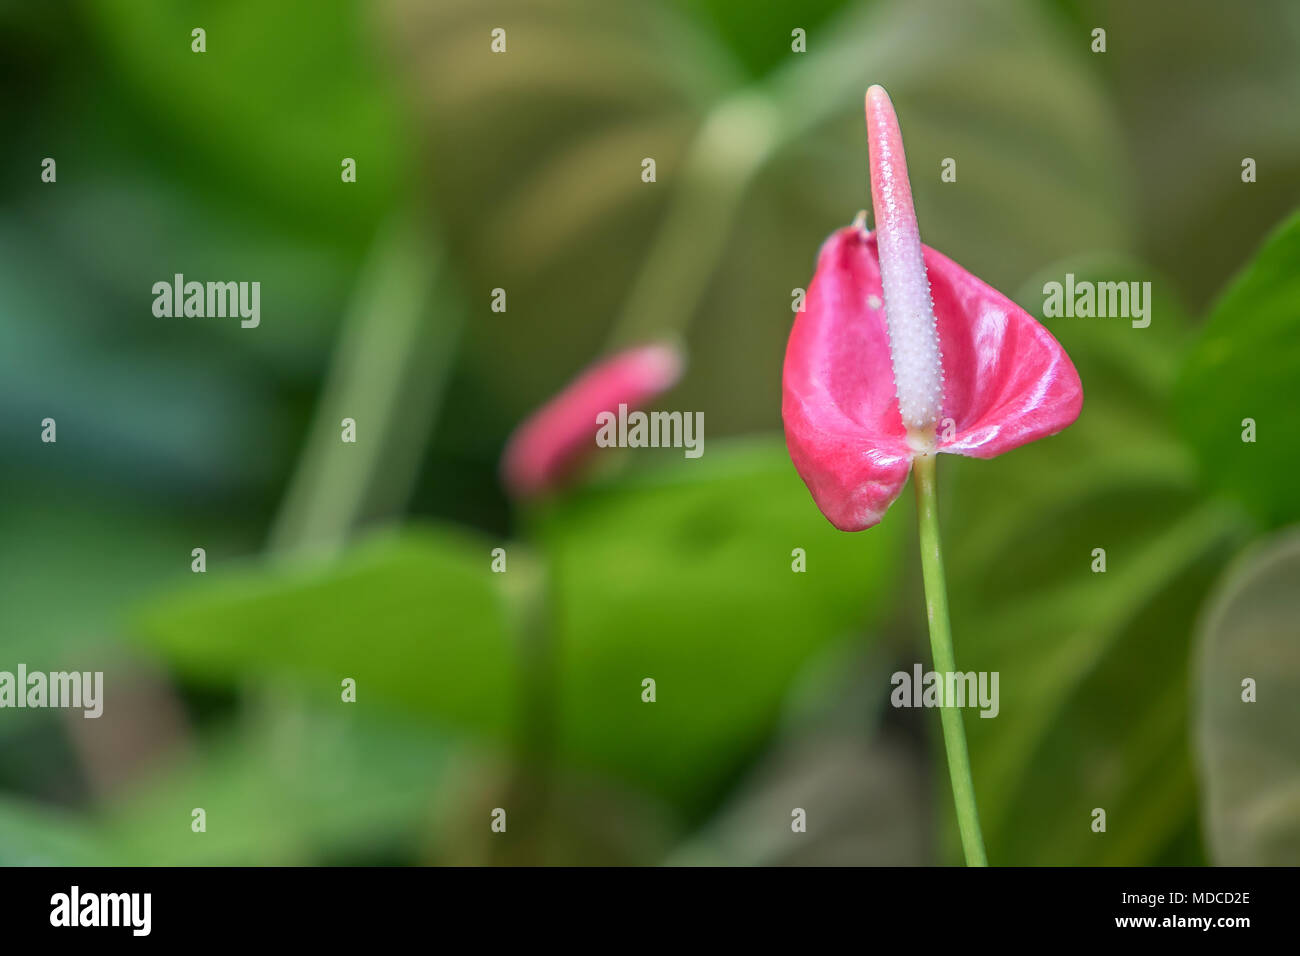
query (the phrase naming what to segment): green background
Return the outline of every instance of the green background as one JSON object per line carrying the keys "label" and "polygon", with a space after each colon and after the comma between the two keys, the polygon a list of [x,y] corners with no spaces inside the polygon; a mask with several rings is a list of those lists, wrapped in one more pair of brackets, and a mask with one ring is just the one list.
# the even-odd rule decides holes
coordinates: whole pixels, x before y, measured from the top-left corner
{"label": "green background", "polygon": [[[942,460],[940,491],[958,666],[1000,672],[1001,714],[966,722],[991,863],[1100,864],[1300,863],[1300,565],[1295,467],[1300,456],[1300,8],[1285,0],[1230,7],[1208,0],[810,0],[439,0],[86,1],[64,4],[0,3],[0,87],[6,120],[0,182],[0,670],[104,670],[105,716],[46,710],[0,710],[0,863],[523,863],[922,864],[960,861],[935,713],[889,708],[890,673],[929,661],[910,493],[870,532],[841,535],[820,516],[789,462],[780,433],[780,373],[793,289],[807,286],[819,242],[869,203],[861,94],[881,82],[898,106],[923,238],[1040,316],[1046,280],[1151,281],[1153,320],[1047,319],[1084,381],[1084,413],[1062,434],[991,461]],[[695,461],[667,448],[610,455],[555,502],[516,508],[498,483],[498,456],[514,425],[586,365],[622,344],[661,334],[682,342],[689,369],[658,407],[704,412],[707,453]],[[262,322],[153,316],[151,286],[179,272],[194,280],[259,280]],[[357,419],[358,444],[339,442],[341,418]],[[510,813],[505,835],[488,829],[497,806]],[[190,573],[194,547],[207,550],[207,574]],[[492,549],[506,549],[508,572],[490,573]],[[44,417],[57,420],[58,443],[39,440]],[[790,832],[794,807],[807,810],[808,832]],[[357,681],[357,703],[339,700],[343,678]],[[641,182],[642,158],[656,159],[657,182]],[[43,158],[57,160],[57,182],[41,182]]]}

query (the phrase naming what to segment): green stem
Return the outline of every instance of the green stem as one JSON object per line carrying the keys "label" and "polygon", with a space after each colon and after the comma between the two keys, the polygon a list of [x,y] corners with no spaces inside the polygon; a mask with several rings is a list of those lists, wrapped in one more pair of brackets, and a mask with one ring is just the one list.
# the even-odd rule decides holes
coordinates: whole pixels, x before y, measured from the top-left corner
{"label": "green stem", "polygon": [[[345,314],[308,437],[270,532],[267,550],[272,557],[336,553],[362,520],[371,516],[390,518],[404,510],[418,471],[420,453],[434,429],[464,315],[440,246],[427,234],[417,216],[405,214],[383,227],[376,238]],[[305,694],[257,679],[248,690],[251,707],[268,726],[259,729],[274,746],[275,764],[289,781],[295,779],[309,724]],[[343,417],[355,418],[360,438],[354,446],[341,444],[340,425]]]}
{"label": "green stem", "polygon": [[[337,552],[358,525],[369,519],[390,519],[403,512],[415,481],[426,439],[432,435],[464,315],[459,298],[449,286],[449,270],[439,247],[414,216],[403,216],[386,225],[377,236],[347,310],[306,443],[272,530],[269,545],[271,553]],[[344,417],[356,421],[357,443],[342,445],[339,432]]]}
{"label": "green stem", "polygon": [[[912,465],[917,502],[921,558],[934,670],[942,676],[956,671],[938,522],[936,484],[936,455],[917,455]],[[966,863],[970,866],[987,866],[987,861],[979,819],[961,709],[946,703],[940,709],[945,746],[956,812]]]}
{"label": "green stem", "polygon": [[612,351],[658,338],[684,337],[724,253],[744,196],[777,142],[777,116],[762,94],[742,91],[721,103],[708,115],[691,144],[676,176],[665,217],[646,253],[624,305],[609,334],[607,349]]}
{"label": "green stem", "polygon": [[[551,612],[549,586],[544,562],[523,547],[511,548],[509,574],[503,576],[506,604],[514,633],[518,635],[520,660],[513,760],[500,806],[509,808],[515,820],[522,821],[527,837],[510,841],[492,841],[491,861],[497,864],[542,865],[546,863],[547,830],[551,808],[554,756],[557,739],[559,650]],[[535,532],[539,514],[527,504],[519,514],[523,540],[541,540]]]}

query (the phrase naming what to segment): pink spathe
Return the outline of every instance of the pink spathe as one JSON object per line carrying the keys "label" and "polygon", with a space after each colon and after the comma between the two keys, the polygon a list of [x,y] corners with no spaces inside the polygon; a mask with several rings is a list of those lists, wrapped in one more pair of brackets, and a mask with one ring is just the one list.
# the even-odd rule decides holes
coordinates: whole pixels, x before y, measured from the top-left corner
{"label": "pink spathe", "polygon": [[553,490],[564,484],[584,458],[596,447],[597,417],[603,412],[615,412],[622,403],[635,410],[676,384],[684,365],[679,351],[669,345],[656,344],[637,347],[612,356],[588,368],[517,428],[508,442],[502,458],[502,479],[508,491],[517,498],[535,497]]}
{"label": "pink spathe", "polygon": [[1072,361],[1048,331],[1018,305],[946,257],[920,243],[896,120],[885,92],[874,86],[866,99],[877,232],[871,234],[857,224],[835,232],[822,247],[803,311],[797,317],[787,345],[783,378],[783,419],[791,459],[823,514],[840,530],[861,530],[876,524],[901,491],[915,455],[944,451],[984,459],[1061,430],[1078,418],[1083,390]]}

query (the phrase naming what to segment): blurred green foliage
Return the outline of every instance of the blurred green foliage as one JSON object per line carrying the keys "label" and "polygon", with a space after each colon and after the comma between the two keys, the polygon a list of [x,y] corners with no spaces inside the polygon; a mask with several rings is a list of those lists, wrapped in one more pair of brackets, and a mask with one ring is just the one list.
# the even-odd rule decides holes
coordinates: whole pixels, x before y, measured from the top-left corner
{"label": "blurred green foliage", "polygon": [[[681,799],[717,790],[769,730],[792,678],[814,653],[876,621],[899,576],[895,561],[900,523],[892,519],[867,541],[838,533],[812,508],[779,440],[713,449],[697,462],[682,460],[622,483],[601,485],[548,513],[539,534],[556,612],[562,752]],[[657,681],[656,705],[647,708],[636,691],[648,675]],[[792,573],[798,548],[816,572]]]}
{"label": "blurred green foliage", "polygon": [[[898,573],[889,560],[897,543],[894,521],[865,543],[837,533],[806,504],[780,443],[711,451],[702,467],[683,460],[627,482],[610,482],[545,514],[538,539],[547,577],[544,596],[508,593],[501,583],[526,574],[527,548],[505,541],[506,575],[491,572],[492,541],[438,526],[365,542],[341,560],[318,567],[255,568],[150,606],[139,631],[164,652],[170,664],[195,681],[237,682],[263,675],[292,677],[317,706],[339,699],[339,674],[355,678],[361,695],[435,719],[441,726],[507,743],[520,684],[518,647],[537,637],[522,627],[511,637],[507,601],[547,600],[544,627],[560,654],[553,678],[560,691],[559,756],[580,769],[600,771],[688,805],[719,786],[739,758],[761,740],[798,665],[828,642],[854,632],[888,592]],[[795,575],[791,542],[798,542],[820,573]],[[664,690],[652,709],[641,702],[642,680],[650,674]],[[762,567],[752,564],[754,555],[770,556]]]}
{"label": "blurred green foliage", "polygon": [[1300,218],[1298,214],[1280,226],[1216,304],[1183,368],[1176,399],[1181,430],[1196,451],[1211,484],[1249,509],[1262,523],[1273,526],[1300,521],[1300,504],[1295,493],[1296,449],[1300,448],[1300,398],[1295,375],[1300,365],[1300,337],[1297,333],[1297,312],[1300,307]]}
{"label": "blurred green foliage", "polygon": [[232,682],[261,675],[299,677],[310,703],[321,704],[341,699],[343,677],[356,680],[359,700],[372,693],[378,701],[410,711],[433,712],[480,732],[503,732],[509,716],[512,659],[499,578],[485,571],[488,543],[451,529],[427,528],[369,541],[335,563],[300,562],[221,575],[209,587],[192,587],[150,607],[138,630],[162,646],[170,663],[197,681]]}
{"label": "blurred green foliage", "polygon": [[[1203,502],[1188,454],[1168,431],[1173,366],[1152,349],[1134,350],[1133,336],[1173,353],[1186,339],[1187,321],[1164,283],[1156,280],[1150,328],[1137,330],[1121,319],[1102,329],[1086,320],[1051,325],[1079,370],[1086,394],[1080,420],[1057,436],[990,462],[954,460],[947,495],[951,601],[962,667],[1001,673],[1001,713],[990,721],[970,714],[967,725],[990,858],[1024,863],[1141,864],[1152,860],[1193,821],[1195,808],[1186,740],[1187,644],[1199,603],[1185,599],[1208,586],[1239,529],[1233,517]],[[1047,274],[1075,273],[1077,281],[1152,275],[1149,268],[1114,258],[1060,263]],[[1095,806],[1107,810],[1109,830],[1103,840],[1088,829]],[[1021,294],[1027,308],[1042,316],[1041,282]],[[1103,549],[1105,573],[1094,573],[1098,548]]]}
{"label": "blurred green foliage", "polygon": [[1197,639],[1193,705],[1196,709],[1195,739],[1205,810],[1207,838],[1216,861],[1228,865],[1293,865],[1300,850],[1300,741],[1296,733],[1300,680],[1300,627],[1295,583],[1300,577],[1300,537],[1294,527],[1262,541],[1241,559],[1210,596]]}
{"label": "blurred green foliage", "polygon": [[[110,694],[100,736],[50,711],[0,711],[0,863],[715,862],[949,862],[957,858],[935,721],[884,707],[889,671],[928,659],[909,502],[865,535],[839,535],[818,514],[781,449],[778,384],[792,291],[807,284],[820,240],[869,203],[860,105],[865,86],[882,82],[898,104],[924,238],[1040,315],[1042,282],[1063,276],[1153,281],[1153,322],[1048,319],[1080,370],[1086,397],[1082,418],[1063,434],[992,462],[944,460],[940,487],[959,666],[1001,672],[1000,717],[968,720],[975,780],[995,864],[1295,862],[1294,735],[1281,684],[1263,684],[1257,711],[1235,705],[1242,671],[1285,680],[1296,634],[1282,597],[1295,572],[1281,544],[1223,575],[1262,531],[1292,525],[1300,330],[1300,226],[1277,224],[1300,203],[1300,15],[1284,0],[1228,16],[1214,0],[821,0],[797,5],[771,0],[445,0],[148,3],[87,0],[74,5],[0,5],[0,89],[8,118],[0,184],[0,431],[7,454],[0,514],[0,668],[104,667]],[[511,508],[496,482],[499,449],[517,421],[612,343],[658,331],[681,336],[692,364],[663,405],[706,413],[708,454],[632,453],[539,512]],[[262,327],[152,316],[150,285],[173,274],[263,283]],[[523,788],[509,842],[490,844],[487,811]],[[789,806],[810,808],[808,842],[790,844]],[[362,445],[337,444],[337,420],[358,413]],[[138,702],[111,694],[162,664]],[[208,576],[189,576],[190,549],[207,548]],[[44,416],[58,419],[58,444],[37,440]],[[358,679],[358,704],[339,702],[340,680]],[[508,54],[489,52],[495,26],[508,28]],[[1108,29],[1107,53],[1088,52],[1093,27]],[[491,548],[506,548],[509,572],[491,574]],[[58,159],[57,184],[39,181],[45,156]],[[357,159],[357,183],[339,182],[342,158]],[[487,308],[496,287],[509,290],[508,313]],[[1108,809],[1107,834],[1088,829],[1096,806]],[[1243,417],[1257,419],[1257,443],[1240,442]],[[1258,183],[1240,181],[1242,158],[1257,160]],[[207,30],[207,53],[190,52],[193,27]],[[656,704],[639,700],[644,677],[657,678]],[[207,833],[190,831],[192,808],[208,811]],[[657,182],[639,180],[645,156],[657,159]],[[793,548],[806,549],[808,572],[791,573]],[[938,178],[945,157],[957,159],[956,183]]]}

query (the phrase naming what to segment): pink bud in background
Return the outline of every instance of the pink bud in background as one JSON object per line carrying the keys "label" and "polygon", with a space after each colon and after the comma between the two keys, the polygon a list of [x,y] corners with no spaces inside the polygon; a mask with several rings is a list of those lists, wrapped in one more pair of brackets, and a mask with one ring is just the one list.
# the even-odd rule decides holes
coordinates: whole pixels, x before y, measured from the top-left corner
{"label": "pink bud in background", "polygon": [[657,344],[625,350],[588,368],[558,394],[518,426],[508,442],[502,457],[502,479],[512,497],[532,498],[563,486],[586,456],[596,447],[597,417],[603,412],[617,413],[620,403],[632,411],[642,407],[675,384],[684,368],[681,354],[672,346]]}
{"label": "pink bud in background", "polygon": [[1082,387],[1072,361],[1048,331],[1014,302],[941,254],[921,244],[897,120],[887,93],[877,85],[867,92],[866,109],[873,201],[878,229],[873,235],[858,224],[837,231],[823,244],[803,312],[798,315],[788,341],[783,374],[783,418],[790,457],[823,514],[840,530],[861,530],[876,524],[903,488],[915,455],[947,452],[985,459],[1063,429],[1077,418],[1082,404]]}

